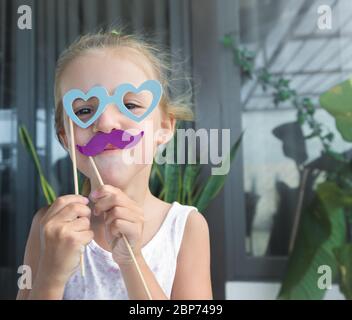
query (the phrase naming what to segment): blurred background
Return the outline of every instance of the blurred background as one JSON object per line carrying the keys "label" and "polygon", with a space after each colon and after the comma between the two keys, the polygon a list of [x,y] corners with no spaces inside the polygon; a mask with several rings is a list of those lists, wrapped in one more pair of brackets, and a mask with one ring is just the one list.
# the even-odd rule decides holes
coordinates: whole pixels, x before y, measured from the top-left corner
{"label": "blurred background", "polygon": [[[299,113],[300,107],[314,106],[314,120],[331,135],[323,140],[332,144],[335,153],[348,157],[352,144],[344,139],[336,128],[334,117],[319,106],[319,96],[333,86],[350,77],[352,66],[352,8],[349,0],[177,0],[31,0],[0,0],[0,299],[13,299],[17,291],[18,268],[22,263],[25,244],[33,216],[38,209],[47,203],[41,188],[39,176],[28,152],[19,138],[19,126],[24,125],[33,141],[45,177],[58,195],[73,193],[71,161],[55,137],[54,122],[53,80],[56,60],[61,52],[79,35],[115,25],[124,25],[129,32],[145,32],[151,34],[174,55],[173,64],[192,77],[196,121],[184,126],[196,128],[231,128],[231,143],[236,141],[244,129],[244,134],[222,189],[203,211],[210,226],[214,299],[276,299],[284,281],[291,281],[286,288],[300,288],[298,284],[307,275],[303,272],[291,277],[289,266],[303,210],[313,200],[315,187],[325,177],[320,173],[328,171],[337,164],[326,154],[327,148],[322,141],[323,130],[307,139],[312,130],[309,111],[304,119]],[[32,30],[18,29],[18,6],[29,5],[32,11]],[[337,276],[331,289],[306,298],[320,298],[343,299],[347,296],[340,291],[341,279]],[[318,7],[326,4],[332,9],[332,28],[319,30],[317,22],[320,16]],[[203,164],[199,180],[206,181],[210,168]],[[176,83],[179,91],[187,85]]]}

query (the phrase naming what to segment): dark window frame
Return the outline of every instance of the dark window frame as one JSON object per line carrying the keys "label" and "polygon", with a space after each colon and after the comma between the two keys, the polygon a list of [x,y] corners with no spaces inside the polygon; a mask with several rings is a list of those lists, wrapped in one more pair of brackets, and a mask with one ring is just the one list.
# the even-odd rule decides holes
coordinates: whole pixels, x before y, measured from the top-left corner
{"label": "dark window frame", "polygon": [[[196,95],[197,119],[197,128],[230,128],[232,144],[239,137],[242,131],[242,110],[240,98],[241,84],[240,71],[233,61],[232,53],[223,47],[220,40],[226,33],[230,33],[239,39],[239,1],[226,0],[221,2],[208,0],[194,0],[192,4],[192,43],[193,67],[194,75],[203,81]],[[224,281],[277,281],[282,278],[287,264],[287,257],[264,256],[260,257],[249,256],[245,250],[245,240],[246,220],[244,196],[243,165],[243,150],[241,146],[232,165],[224,189],[205,212],[209,225],[212,239],[212,256],[213,276]],[[198,10],[201,5],[202,10]]]}

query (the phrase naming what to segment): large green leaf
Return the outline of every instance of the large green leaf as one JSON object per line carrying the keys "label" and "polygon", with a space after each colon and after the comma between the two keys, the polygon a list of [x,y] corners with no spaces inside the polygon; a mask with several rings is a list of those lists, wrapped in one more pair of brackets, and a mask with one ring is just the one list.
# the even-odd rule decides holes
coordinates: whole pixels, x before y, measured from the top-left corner
{"label": "large green leaf", "polygon": [[[174,134],[172,141],[169,142],[168,147],[173,149],[173,155],[168,155],[167,161],[175,161],[175,163],[166,163],[164,170],[164,190],[161,191],[164,196],[164,201],[171,203],[171,202],[176,201],[181,202],[182,178],[182,165],[177,164],[177,134]],[[180,128],[181,124],[177,122],[176,130]]]}
{"label": "large green leaf", "polygon": [[334,117],[336,122],[336,126],[338,130],[346,141],[352,142],[352,79],[343,82],[337,85],[326,92],[320,96],[320,103],[323,108],[327,111]]}
{"label": "large green leaf", "polygon": [[164,185],[163,168],[164,167],[158,164],[154,161],[152,165],[152,167],[149,181],[149,185],[151,193],[157,197],[159,197]]}
{"label": "large green leaf", "polygon": [[52,204],[55,200],[56,196],[55,192],[46,179],[43,173],[39,159],[35,148],[31,138],[25,126],[20,126],[19,129],[19,135],[22,143],[28,152],[32,159],[34,163],[39,176],[42,190],[45,197],[48,205]]}
{"label": "large green leaf", "polygon": [[26,127],[24,126],[19,126],[19,134],[21,141],[23,145],[24,146],[34,162],[36,168],[39,174],[43,174],[43,173],[38,156],[35,148],[31,138]]}
{"label": "large green leaf", "polygon": [[183,180],[182,199],[182,203],[185,204],[191,205],[193,204],[193,200],[192,195],[194,191],[196,180],[199,175],[200,171],[201,168],[199,164],[187,164],[185,169],[184,172]]}
{"label": "large green leaf", "polygon": [[55,200],[56,199],[56,195],[54,191],[43,175],[40,175],[40,180],[43,193],[46,199],[48,205],[52,204]]}
{"label": "large green leaf", "polygon": [[[224,185],[226,180],[227,174],[225,175],[213,175],[209,177],[203,189],[200,189],[195,199],[195,205],[200,212],[202,212],[216,196],[220,192]],[[235,143],[231,148],[230,153],[226,157],[224,161],[230,164],[233,160],[240,145],[242,140],[243,131],[240,136]]]}
{"label": "large green leaf", "polygon": [[279,295],[280,299],[322,299],[326,292],[317,286],[320,275],[318,272],[318,268],[323,265],[330,266],[333,278],[338,274],[338,265],[334,254],[334,250],[342,245],[346,239],[346,229],[343,198],[343,192],[332,182],[324,182],[318,186],[316,196],[311,205],[302,213],[302,217],[293,252],[289,258],[287,271],[285,275]]}
{"label": "large green leaf", "polygon": [[164,199],[165,201],[170,203],[174,201],[179,201],[180,197],[180,190],[182,186],[180,184],[180,169],[181,169],[180,165],[176,164],[166,164],[165,167],[165,194]]}

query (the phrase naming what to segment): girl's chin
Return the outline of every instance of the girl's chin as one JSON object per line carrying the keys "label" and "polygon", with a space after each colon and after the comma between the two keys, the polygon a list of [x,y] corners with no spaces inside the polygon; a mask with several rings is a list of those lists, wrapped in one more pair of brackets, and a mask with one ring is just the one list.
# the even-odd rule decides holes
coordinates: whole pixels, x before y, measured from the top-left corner
{"label": "girl's chin", "polygon": [[113,168],[104,168],[103,170],[99,170],[102,179],[105,185],[106,184],[112,185],[116,187],[121,188],[128,183],[129,180],[130,182],[133,175],[133,172],[130,171],[125,168],[121,168],[121,167],[116,166]]}
{"label": "girl's chin", "polygon": [[97,166],[99,172],[105,184],[113,185],[117,187],[121,187],[129,182],[145,165],[143,165],[132,163],[127,163],[120,157],[111,157],[101,156],[95,158],[95,162]]}
{"label": "girl's chin", "polygon": [[123,156],[122,158],[121,150],[107,150],[94,157],[96,164],[103,169],[104,169],[118,165],[119,166],[127,166],[128,164],[125,160]]}
{"label": "girl's chin", "polygon": [[97,165],[99,172],[102,176],[108,177],[110,176],[114,177],[115,176],[128,175],[132,168],[129,166],[120,162],[116,161],[112,162],[105,163],[107,162],[101,163],[97,163]]}

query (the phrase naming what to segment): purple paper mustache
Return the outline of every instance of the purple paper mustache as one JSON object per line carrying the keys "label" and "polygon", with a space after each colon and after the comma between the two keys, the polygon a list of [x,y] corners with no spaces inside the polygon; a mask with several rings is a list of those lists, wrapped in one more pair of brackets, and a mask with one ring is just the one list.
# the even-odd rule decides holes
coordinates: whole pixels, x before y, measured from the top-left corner
{"label": "purple paper mustache", "polygon": [[85,146],[76,145],[79,152],[87,156],[94,156],[104,151],[107,145],[110,144],[120,149],[126,149],[134,147],[141,139],[144,135],[144,131],[142,131],[137,135],[132,135],[126,131],[118,129],[113,130],[109,133],[98,132]]}

